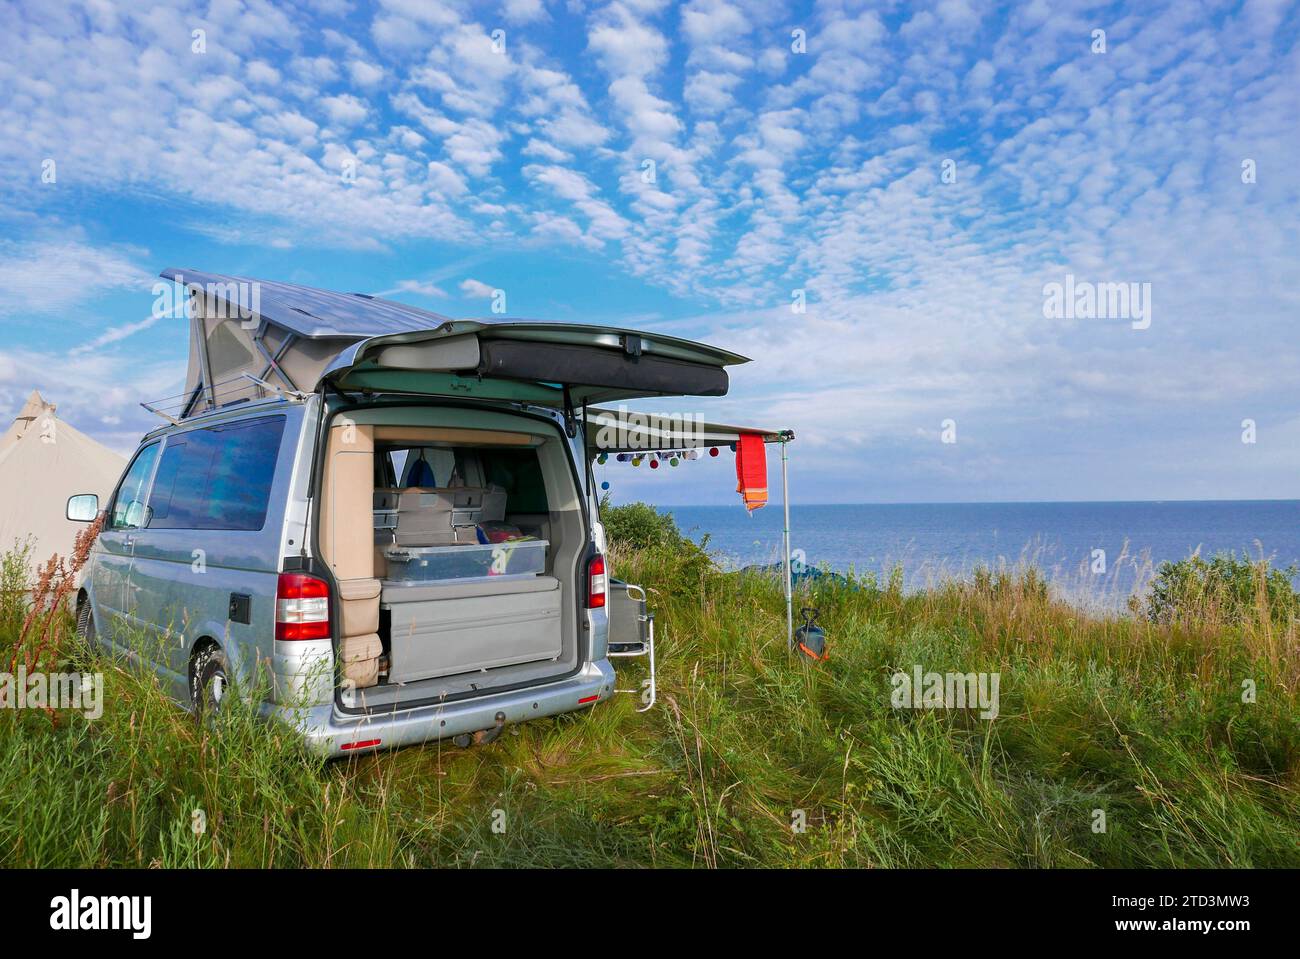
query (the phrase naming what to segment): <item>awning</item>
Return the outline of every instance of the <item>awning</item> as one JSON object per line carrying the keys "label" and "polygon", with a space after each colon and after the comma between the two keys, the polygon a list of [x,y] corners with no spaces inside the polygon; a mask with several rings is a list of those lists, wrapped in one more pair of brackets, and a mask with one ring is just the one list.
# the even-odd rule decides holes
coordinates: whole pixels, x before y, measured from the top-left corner
{"label": "awning", "polygon": [[739,426],[709,422],[691,414],[644,413],[629,410],[588,407],[585,411],[584,434],[589,458],[594,459],[601,454],[629,453],[692,449],[738,443],[742,435],[758,435],[765,444],[781,443],[781,480],[783,505],[783,569],[788,648],[794,649],[794,634],[792,610],[792,589],[788,471],[788,445],[794,438],[793,431]]}
{"label": "awning", "polygon": [[639,452],[696,448],[727,445],[737,442],[741,434],[757,434],[767,443],[788,442],[794,439],[793,431],[741,426],[710,422],[687,414],[644,413],[636,411],[591,407],[586,410],[587,445],[593,454]]}

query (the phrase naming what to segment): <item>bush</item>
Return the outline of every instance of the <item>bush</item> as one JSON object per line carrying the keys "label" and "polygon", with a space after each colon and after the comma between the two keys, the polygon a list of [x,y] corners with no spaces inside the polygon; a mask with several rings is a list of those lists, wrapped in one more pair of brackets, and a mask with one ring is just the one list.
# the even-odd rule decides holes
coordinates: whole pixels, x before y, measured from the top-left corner
{"label": "bush", "polygon": [[621,576],[629,572],[623,565],[635,557],[638,561],[639,571],[657,582],[659,591],[675,596],[701,596],[706,582],[718,572],[707,550],[708,536],[697,543],[681,533],[670,513],[660,513],[647,503],[639,502],[612,507],[607,496],[601,501],[601,521],[605,529],[614,574]]}
{"label": "bush", "polygon": [[1283,569],[1272,569],[1267,560],[1252,561],[1244,553],[1239,560],[1233,552],[1218,554],[1208,561],[1198,556],[1175,562],[1164,562],[1158,568],[1147,603],[1147,618],[1153,623],[1204,622],[1240,623],[1269,620],[1281,624],[1300,614],[1300,596],[1290,584],[1300,571],[1294,566]]}
{"label": "bush", "polygon": [[614,547],[628,549],[650,549],[662,547],[678,547],[683,543],[684,538],[670,513],[660,513],[652,506],[643,502],[636,502],[619,506],[612,506],[607,495],[601,502],[600,515],[608,541]]}

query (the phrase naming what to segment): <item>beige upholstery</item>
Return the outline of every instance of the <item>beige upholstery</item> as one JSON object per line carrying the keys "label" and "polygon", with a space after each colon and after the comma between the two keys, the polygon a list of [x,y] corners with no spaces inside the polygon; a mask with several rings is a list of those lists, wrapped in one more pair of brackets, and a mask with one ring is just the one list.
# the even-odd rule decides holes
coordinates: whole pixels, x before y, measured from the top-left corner
{"label": "beige upholstery", "polygon": [[379,599],[381,591],[381,582],[378,578],[367,579],[339,580],[338,585],[340,600],[340,634],[346,637],[361,636],[377,632],[379,626]]}
{"label": "beige upholstery", "polygon": [[377,684],[379,668],[379,659],[382,653],[382,641],[376,633],[357,636],[345,637],[340,643],[340,658],[342,662],[342,674],[344,679],[351,682],[355,688],[366,688]]}
{"label": "beige upholstery", "polygon": [[320,539],[322,556],[333,571],[338,589],[340,652],[343,676],[359,689],[376,684],[382,644],[377,634],[381,585],[375,577],[375,548],[373,523],[374,475],[374,427],[339,419],[331,429],[326,452],[326,467],[322,483]]}
{"label": "beige upholstery", "polygon": [[412,488],[401,491],[394,540],[398,545],[415,546],[434,546],[477,542],[476,526],[481,520],[484,491],[480,488],[455,487],[442,489]]}
{"label": "beige upholstery", "polygon": [[[397,523],[392,542],[408,546],[434,546],[477,542],[476,526],[483,522],[501,522],[505,515],[507,494],[499,486],[486,487],[412,488],[398,491]],[[377,490],[376,500],[381,496]]]}
{"label": "beige upholstery", "polygon": [[454,497],[447,492],[431,489],[411,488],[400,493],[394,542],[401,545],[426,546],[449,545],[457,542],[453,527]]}
{"label": "beige upholstery", "polygon": [[332,427],[327,447],[326,466],[322,485],[320,539],[322,555],[339,580],[373,578],[373,526],[374,454],[373,427],[342,421]]}

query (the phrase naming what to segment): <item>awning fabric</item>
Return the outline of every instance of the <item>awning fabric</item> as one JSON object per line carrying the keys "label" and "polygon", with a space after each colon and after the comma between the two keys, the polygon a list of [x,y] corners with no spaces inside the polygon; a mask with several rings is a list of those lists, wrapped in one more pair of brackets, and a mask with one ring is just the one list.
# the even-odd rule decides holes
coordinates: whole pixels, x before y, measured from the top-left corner
{"label": "awning fabric", "polygon": [[586,412],[586,429],[588,448],[594,457],[600,453],[631,453],[664,450],[725,446],[738,442],[742,435],[756,435],[764,444],[793,440],[792,431],[737,426],[704,421],[700,418],[616,409],[589,407]]}

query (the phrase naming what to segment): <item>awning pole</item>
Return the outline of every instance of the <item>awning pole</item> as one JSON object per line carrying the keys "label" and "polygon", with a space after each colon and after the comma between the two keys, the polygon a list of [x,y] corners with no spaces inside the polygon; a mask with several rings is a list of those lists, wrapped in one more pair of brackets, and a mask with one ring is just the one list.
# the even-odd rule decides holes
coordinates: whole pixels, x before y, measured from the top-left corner
{"label": "awning pole", "polygon": [[782,487],[784,518],[783,540],[784,572],[788,649],[793,650],[792,582],[791,569],[790,520],[790,507],[788,487],[788,440],[781,439],[782,461]]}

